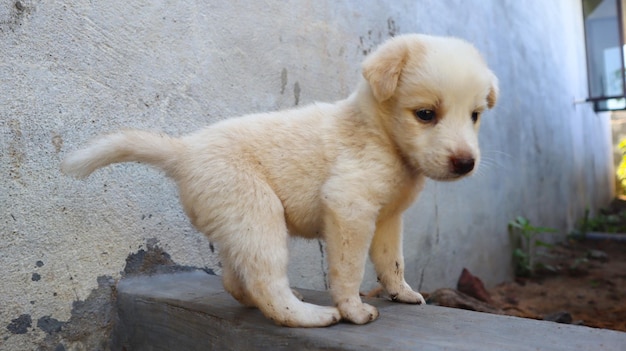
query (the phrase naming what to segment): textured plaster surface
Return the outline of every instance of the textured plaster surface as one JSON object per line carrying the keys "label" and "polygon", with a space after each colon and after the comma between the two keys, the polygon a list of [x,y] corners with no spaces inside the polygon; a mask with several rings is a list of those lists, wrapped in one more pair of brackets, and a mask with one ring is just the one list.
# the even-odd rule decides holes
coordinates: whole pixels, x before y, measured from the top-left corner
{"label": "textured plaster surface", "polygon": [[[574,105],[573,100],[587,97],[581,5],[575,0],[404,1],[191,1],[141,0],[80,1],[2,0],[0,4],[0,265],[4,273],[0,289],[0,350],[34,350],[41,340],[71,318],[77,302],[84,301],[102,286],[103,277],[120,278],[128,256],[155,242],[179,264],[220,271],[216,249],[192,228],[180,208],[173,183],[155,170],[136,164],[115,165],[99,171],[83,182],[60,175],[59,163],[64,155],[98,134],[126,127],[164,131],[178,136],[215,121],[251,112],[271,111],[319,101],[333,101],[346,97],[359,79],[359,63],[376,45],[394,34],[413,32],[460,36],[476,44],[501,80],[502,94],[497,108],[484,116],[481,133],[484,162],[475,176],[456,183],[429,183],[417,203],[405,215],[405,250],[408,282],[424,291],[453,285],[464,266],[492,285],[510,277],[510,246],[505,224],[517,215],[524,215],[534,223],[569,230],[588,207],[594,210],[608,202],[612,193],[612,165],[608,117],[594,114],[589,105]],[[293,285],[313,289],[327,288],[323,243],[294,241],[290,275]],[[68,350],[84,347],[79,339],[63,344]],[[376,285],[371,270],[362,289]]]}

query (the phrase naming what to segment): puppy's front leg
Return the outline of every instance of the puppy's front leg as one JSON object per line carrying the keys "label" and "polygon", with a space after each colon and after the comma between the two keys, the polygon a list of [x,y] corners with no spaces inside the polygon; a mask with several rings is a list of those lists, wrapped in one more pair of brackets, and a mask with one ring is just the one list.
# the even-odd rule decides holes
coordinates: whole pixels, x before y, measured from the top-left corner
{"label": "puppy's front leg", "polygon": [[383,287],[388,293],[393,301],[415,304],[421,304],[425,303],[424,299],[420,293],[414,291],[406,282],[404,276],[404,260],[402,250],[402,220],[401,213],[385,219],[379,222],[370,248],[370,256],[378,276],[378,278]]}
{"label": "puppy's front leg", "polygon": [[374,232],[374,220],[369,216],[355,216],[351,208],[343,208],[328,211],[325,220],[325,236],[327,244],[327,252],[329,268],[330,289],[333,300],[341,314],[342,318],[356,324],[364,324],[374,320],[378,317],[379,313],[375,307],[362,302],[359,293],[359,289],[364,273],[364,267],[368,249]]}

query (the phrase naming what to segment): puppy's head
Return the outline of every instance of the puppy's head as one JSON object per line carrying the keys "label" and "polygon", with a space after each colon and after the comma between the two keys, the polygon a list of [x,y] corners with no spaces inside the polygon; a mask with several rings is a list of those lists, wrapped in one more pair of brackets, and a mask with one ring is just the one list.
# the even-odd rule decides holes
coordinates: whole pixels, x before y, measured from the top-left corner
{"label": "puppy's head", "polygon": [[468,43],[459,39],[412,34],[392,38],[367,57],[363,64],[363,75],[368,84],[368,96],[378,111],[377,116],[409,166],[430,178],[438,180],[453,180],[471,173],[477,167],[480,157],[477,135],[482,112],[495,106],[498,95],[498,81],[475,48]]}

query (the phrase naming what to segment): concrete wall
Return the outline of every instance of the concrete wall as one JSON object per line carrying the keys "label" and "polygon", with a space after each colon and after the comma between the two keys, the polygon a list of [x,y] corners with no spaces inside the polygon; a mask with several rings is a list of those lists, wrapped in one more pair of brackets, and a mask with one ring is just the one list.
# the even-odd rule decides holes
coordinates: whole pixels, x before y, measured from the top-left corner
{"label": "concrete wall", "polygon": [[[378,44],[394,34],[412,32],[460,36],[476,44],[501,80],[502,96],[496,109],[484,116],[481,133],[484,161],[477,175],[457,183],[429,183],[424,193],[406,215],[405,251],[408,281],[423,291],[453,285],[464,266],[491,284],[510,278],[510,246],[505,224],[517,215],[527,216],[533,223],[570,230],[587,206],[595,210],[612,197],[612,167],[608,116],[594,114],[589,105],[574,105],[573,100],[587,97],[581,5],[575,0],[392,1],[192,1],[150,0],[67,1],[1,0],[0,4],[0,263],[3,278],[0,287],[0,349],[28,350],[82,316],[90,321],[90,313],[108,323],[94,295],[102,287],[109,289],[125,266],[127,256],[156,243],[178,264],[220,270],[210,243],[190,226],[178,203],[173,183],[154,170],[133,163],[105,168],[83,182],[64,177],[57,171],[63,155],[97,134],[126,127],[162,130],[177,136],[228,116],[287,108],[316,101],[333,101],[347,96],[358,80],[360,60]],[[290,275],[294,286],[318,289],[326,288],[323,243],[295,241]],[[64,338],[56,349],[86,347],[78,332]],[[374,275],[369,273],[363,289],[374,287]],[[97,302],[87,309],[86,300]]]}

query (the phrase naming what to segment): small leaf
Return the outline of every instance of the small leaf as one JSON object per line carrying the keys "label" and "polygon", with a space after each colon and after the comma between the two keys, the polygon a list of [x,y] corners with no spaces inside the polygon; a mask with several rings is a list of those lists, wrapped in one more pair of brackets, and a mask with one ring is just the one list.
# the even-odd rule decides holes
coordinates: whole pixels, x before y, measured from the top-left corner
{"label": "small leaf", "polygon": [[552,233],[557,232],[557,230],[553,228],[549,227],[534,227],[533,230],[539,233]]}
{"label": "small leaf", "polygon": [[530,225],[530,221],[524,217],[518,215],[517,220],[522,226],[526,227]]}
{"label": "small leaf", "polygon": [[537,240],[534,242],[535,246],[539,247],[543,247],[548,248],[550,249],[554,247],[554,245],[540,240]]}
{"label": "small leaf", "polygon": [[527,255],[522,249],[518,248],[516,249],[515,249],[513,253],[515,257],[525,259],[527,258]]}
{"label": "small leaf", "polygon": [[548,264],[542,263],[538,263],[536,268],[545,269],[551,272],[557,272],[560,270],[556,267]]}

